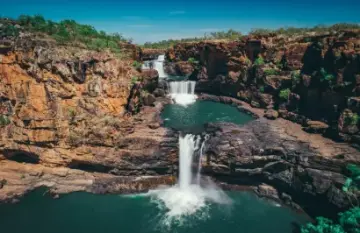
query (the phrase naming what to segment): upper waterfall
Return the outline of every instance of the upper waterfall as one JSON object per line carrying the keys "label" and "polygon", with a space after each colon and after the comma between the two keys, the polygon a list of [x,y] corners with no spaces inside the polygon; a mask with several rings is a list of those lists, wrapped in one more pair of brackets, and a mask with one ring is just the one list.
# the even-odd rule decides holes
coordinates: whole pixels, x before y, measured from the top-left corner
{"label": "upper waterfall", "polygon": [[152,69],[152,68],[158,71],[159,77],[160,78],[166,78],[169,76],[165,73],[164,69],[163,64],[165,60],[165,55],[159,55],[157,59],[155,60],[147,61],[146,60],[142,66],[143,71],[144,70],[148,69]]}
{"label": "upper waterfall", "polygon": [[166,78],[169,76],[165,73],[163,65],[165,59],[165,55],[159,55],[157,60],[154,61],[154,69],[158,71],[159,77],[160,78]]}
{"label": "upper waterfall", "polygon": [[195,94],[195,90],[196,82],[194,81],[174,81],[169,83],[169,92],[172,99],[173,99],[175,103],[186,106],[195,102],[197,97]]}

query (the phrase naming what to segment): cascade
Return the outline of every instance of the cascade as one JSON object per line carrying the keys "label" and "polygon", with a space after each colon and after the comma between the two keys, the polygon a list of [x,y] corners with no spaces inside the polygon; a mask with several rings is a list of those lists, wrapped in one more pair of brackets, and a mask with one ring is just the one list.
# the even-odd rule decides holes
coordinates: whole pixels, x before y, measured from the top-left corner
{"label": "cascade", "polygon": [[205,137],[205,138],[201,145],[199,155],[198,161],[198,165],[196,179],[196,184],[200,185],[201,177],[202,160],[203,151],[205,146],[206,141],[209,139],[209,135],[207,133]]}
{"label": "cascade", "polygon": [[154,69],[158,71],[159,77],[160,78],[167,78],[167,75],[164,70],[163,64],[165,59],[165,55],[159,55],[157,60],[154,61]]}
{"label": "cascade", "polygon": [[[187,134],[179,137],[179,174],[178,183],[170,187],[161,187],[155,190],[149,190],[148,195],[159,205],[160,209],[164,209],[167,211],[162,222],[166,225],[170,225],[175,222],[179,222],[183,217],[192,215],[192,216],[201,218],[208,215],[205,213],[209,208],[209,203],[228,204],[232,202],[224,192],[220,189],[209,179],[201,179],[202,154],[209,135],[206,135],[204,140],[200,135]],[[195,91],[196,81],[170,81],[168,84],[169,94],[172,100],[177,104],[186,106],[195,102],[197,97]],[[154,69],[158,69],[159,77],[166,77],[163,67],[164,55],[160,55],[154,64]],[[198,166],[192,166],[196,164]]]}
{"label": "cascade", "polygon": [[194,103],[196,100],[195,90],[196,82],[194,81],[172,81],[174,82],[169,82],[169,90],[170,96],[173,100],[176,103],[185,106]]}
{"label": "cascade", "polygon": [[152,68],[158,71],[159,77],[160,78],[166,78],[168,77],[164,70],[163,65],[163,64],[165,60],[165,55],[159,55],[157,59],[155,60],[150,61],[146,61],[143,63],[142,68],[143,70],[150,69],[151,67],[151,62],[152,64]]}
{"label": "cascade", "polygon": [[[207,182],[200,186],[200,172],[198,168],[195,178],[192,172],[192,167],[195,154],[199,152],[201,153],[205,142],[201,143],[201,137],[188,134],[187,135],[179,137],[179,179],[176,185],[169,187],[165,187],[154,190],[150,190],[148,194],[155,202],[159,204],[161,209],[166,209],[167,211],[163,220],[164,225],[170,225],[175,221],[181,220],[182,217],[192,215],[198,216],[200,218],[207,215],[201,210],[207,211],[209,202],[221,204],[230,204],[231,201],[224,192],[208,179]],[[199,213],[199,215],[194,214]]]}

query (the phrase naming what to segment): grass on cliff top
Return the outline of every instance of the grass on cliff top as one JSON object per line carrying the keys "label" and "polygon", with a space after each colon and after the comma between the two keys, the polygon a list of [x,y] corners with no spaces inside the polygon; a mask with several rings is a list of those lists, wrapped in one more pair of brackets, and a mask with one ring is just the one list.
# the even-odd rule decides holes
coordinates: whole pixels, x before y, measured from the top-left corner
{"label": "grass on cliff top", "polygon": [[131,39],[129,40],[125,38],[119,33],[115,33],[109,34],[103,31],[97,31],[93,26],[89,25],[80,24],[73,20],[63,20],[59,22],[55,22],[50,20],[46,20],[43,16],[39,15],[32,16],[22,15],[15,19],[0,19],[0,24],[2,24],[0,32],[0,37],[18,36],[21,31],[28,31],[38,33],[43,33],[48,35],[55,39],[60,44],[73,44],[80,43],[85,45],[88,49],[100,51],[104,49],[109,49],[114,53],[118,54],[122,52],[119,45],[122,43],[131,43]]}
{"label": "grass on cliff top", "polygon": [[[290,27],[275,29],[276,30],[261,28],[256,28],[251,30],[249,34],[251,36],[257,36],[280,35],[292,36],[295,35],[304,35],[307,33],[324,33],[336,31],[347,30],[360,30],[360,24],[343,23],[339,23],[330,26],[320,25],[310,28],[302,28]],[[145,48],[161,49],[165,49],[173,46],[179,43],[195,42],[206,41],[216,41],[221,42],[232,41],[240,39],[244,36],[241,32],[231,29],[227,31],[212,32],[208,34],[206,33],[202,36],[190,38],[186,38],[174,40],[175,39],[164,40],[157,42],[147,42],[142,46]]]}
{"label": "grass on cliff top", "polygon": [[161,49],[165,49],[173,46],[178,43],[194,42],[207,41],[221,41],[236,40],[242,37],[242,33],[238,31],[231,29],[227,30],[229,31],[220,31],[216,32],[206,33],[203,36],[190,38],[186,38],[175,40],[174,39],[164,40],[157,42],[147,42],[142,46],[145,48]]}

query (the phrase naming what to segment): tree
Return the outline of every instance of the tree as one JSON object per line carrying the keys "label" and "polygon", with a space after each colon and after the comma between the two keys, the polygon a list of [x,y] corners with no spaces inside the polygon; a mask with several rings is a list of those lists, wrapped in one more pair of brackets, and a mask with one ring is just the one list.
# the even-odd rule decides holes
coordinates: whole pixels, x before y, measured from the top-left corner
{"label": "tree", "polygon": [[[338,224],[336,224],[332,221],[326,218],[322,217],[316,217],[316,224],[310,223],[305,226],[301,228],[301,233],[360,233],[360,207],[356,206],[346,211],[338,214],[339,218],[338,220]],[[345,183],[343,187],[343,192],[350,194],[356,198],[357,193],[360,186],[360,168],[354,164],[350,164],[346,166],[350,174]]]}

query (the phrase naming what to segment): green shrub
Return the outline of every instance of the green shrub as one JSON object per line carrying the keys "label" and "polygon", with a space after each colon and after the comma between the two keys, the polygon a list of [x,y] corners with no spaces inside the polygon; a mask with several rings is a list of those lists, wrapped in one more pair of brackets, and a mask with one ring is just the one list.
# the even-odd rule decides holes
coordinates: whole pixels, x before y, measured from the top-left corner
{"label": "green shrub", "polygon": [[283,63],[281,61],[277,61],[279,62],[276,62],[276,66],[277,68],[282,70],[284,67]]}
{"label": "green shrub", "polygon": [[[262,36],[270,34],[270,33],[288,35],[295,35],[304,34],[308,32],[312,32],[321,33],[332,31],[337,31],[351,29],[360,29],[360,24],[342,23],[338,23],[340,24],[335,24],[330,26],[318,25],[314,27],[310,28],[300,28],[290,27],[275,29],[276,30],[266,29],[262,28],[252,29],[249,34],[251,35]],[[308,39],[310,38],[305,38]]]}
{"label": "green shrub", "polygon": [[278,75],[280,72],[278,70],[274,69],[266,69],[265,71],[264,69],[264,73],[266,76],[273,75]]}
{"label": "green shrub", "polygon": [[53,37],[57,42],[61,44],[79,42],[85,44],[89,49],[96,50],[101,50],[105,48],[109,49],[115,53],[120,53],[119,42],[129,42],[122,35],[118,33],[108,34],[103,31],[97,31],[93,26],[80,24],[73,20],[63,20],[59,22],[54,22],[50,20],[45,20],[43,16],[39,15],[32,16],[22,15],[17,18],[17,23],[27,30],[35,32],[42,32],[47,34]]}
{"label": "green shrub", "polygon": [[11,122],[7,116],[5,115],[0,115],[0,127],[3,126],[5,126],[11,123]]}
{"label": "green shrub", "polygon": [[345,117],[345,124],[348,125],[357,125],[359,121],[360,118],[358,114],[356,113],[352,113],[350,112],[346,114]]}
{"label": "green shrub", "polygon": [[287,101],[291,92],[289,88],[285,89],[284,89],[280,91],[279,96],[282,100],[286,100]]}
{"label": "green shrub", "polygon": [[260,86],[259,89],[260,92],[263,93],[265,92],[265,90],[264,86]]}
{"label": "green shrub", "polygon": [[137,81],[138,83],[139,78],[135,76],[134,75],[131,79],[131,84],[134,85]]}
{"label": "green shrub", "polygon": [[75,109],[73,108],[68,108],[68,114],[70,119],[70,123],[73,124],[75,122],[75,118],[77,114]]}
{"label": "green shrub", "polygon": [[254,65],[259,66],[264,64],[265,63],[263,58],[260,56],[254,61]]}
{"label": "green shrub", "polygon": [[300,70],[296,70],[298,71],[293,71],[291,72],[292,86],[293,88],[297,86],[300,83],[301,79],[301,75]]}
{"label": "green shrub", "polygon": [[0,28],[0,35],[1,37],[5,37],[12,36],[12,37],[20,35],[19,34],[19,29],[14,26],[10,24],[9,25],[5,25],[1,27]]}
{"label": "green shrub", "polygon": [[195,59],[196,58],[191,57],[188,59],[189,64],[190,63],[193,64],[197,64],[200,62]]}
{"label": "green shrub", "polygon": [[245,57],[245,64],[249,66],[251,65],[251,60],[247,57]]}
{"label": "green shrub", "polygon": [[309,223],[301,228],[301,233],[360,233],[360,208],[358,207],[354,207],[347,211],[342,213],[339,213],[339,224],[335,223],[331,220],[323,217],[318,217],[316,218],[316,222],[315,224],[311,223]]}
{"label": "green shrub", "polygon": [[141,62],[135,61],[134,61],[132,65],[135,69],[140,70],[141,70],[142,64]]}
{"label": "green shrub", "polygon": [[330,74],[327,72],[326,71],[324,68],[321,68],[320,71],[322,77],[321,77],[320,81],[322,82],[326,81],[330,83],[331,83],[335,80],[335,76],[331,74]]}
{"label": "green shrub", "polygon": [[351,192],[356,191],[360,188],[360,167],[354,164],[348,164],[346,168],[347,170],[350,174],[348,178],[347,178],[343,187],[342,188],[343,191],[351,194]]}
{"label": "green shrub", "polygon": [[355,207],[345,212],[339,214],[339,222],[340,224],[346,232],[353,233],[360,233],[360,209],[359,207]]}
{"label": "green shrub", "polygon": [[298,82],[300,80],[301,76],[300,70],[295,70],[297,71],[293,71],[292,70],[291,75],[292,80]]}
{"label": "green shrub", "polygon": [[354,113],[351,118],[351,124],[353,125],[357,125],[359,121],[359,117],[357,113]]}

